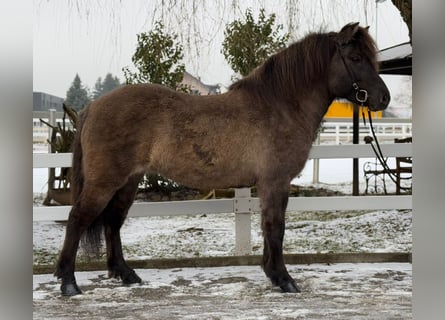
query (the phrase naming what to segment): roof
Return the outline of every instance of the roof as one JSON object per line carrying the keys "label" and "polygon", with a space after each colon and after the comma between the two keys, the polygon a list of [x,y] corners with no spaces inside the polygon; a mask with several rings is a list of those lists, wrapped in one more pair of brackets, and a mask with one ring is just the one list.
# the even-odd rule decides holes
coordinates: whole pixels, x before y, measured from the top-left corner
{"label": "roof", "polygon": [[192,93],[194,91],[198,92],[203,95],[215,94],[219,93],[219,86],[217,85],[211,85],[205,84],[198,78],[190,74],[189,72],[185,71],[184,73],[184,77],[181,83],[186,85],[188,86],[192,89]]}
{"label": "roof", "polygon": [[382,74],[410,75],[412,75],[412,48],[411,43],[408,42],[397,45],[383,49],[378,52],[378,60],[380,64],[380,68],[379,73]]}

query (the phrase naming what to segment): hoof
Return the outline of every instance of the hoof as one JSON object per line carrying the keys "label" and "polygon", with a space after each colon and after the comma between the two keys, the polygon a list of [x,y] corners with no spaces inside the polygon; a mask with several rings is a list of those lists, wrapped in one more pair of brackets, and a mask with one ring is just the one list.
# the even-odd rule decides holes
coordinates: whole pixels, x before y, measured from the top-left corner
{"label": "hoof", "polygon": [[61,291],[63,296],[72,296],[80,294],[82,294],[81,290],[80,290],[75,281],[74,281],[67,284],[62,283],[61,287]]}
{"label": "hoof", "polygon": [[122,282],[127,285],[130,284],[142,283],[142,279],[133,271],[130,273],[129,273],[123,277],[122,278]]}
{"label": "hoof", "polygon": [[297,293],[301,292],[301,291],[297,285],[292,281],[280,286],[283,292],[288,293]]}

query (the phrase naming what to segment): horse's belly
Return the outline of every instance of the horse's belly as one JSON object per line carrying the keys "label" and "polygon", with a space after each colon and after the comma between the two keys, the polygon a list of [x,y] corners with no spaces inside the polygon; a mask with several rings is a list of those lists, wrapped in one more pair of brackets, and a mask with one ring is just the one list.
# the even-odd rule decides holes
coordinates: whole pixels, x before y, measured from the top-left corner
{"label": "horse's belly", "polygon": [[191,172],[188,175],[176,176],[171,177],[171,179],[181,184],[191,188],[199,189],[203,190],[218,189],[224,189],[234,187],[243,187],[252,186],[254,183],[254,179],[252,178],[241,177],[235,173],[229,174],[223,176],[216,172],[210,172],[207,174],[202,174],[202,172]]}
{"label": "horse's belly", "polygon": [[255,180],[252,174],[250,174],[244,170],[232,168],[213,166],[200,166],[195,165],[179,170],[175,168],[168,170],[160,170],[160,174],[190,188],[203,189],[221,189],[235,187],[250,186],[254,184]]}
{"label": "horse's belly", "polygon": [[181,152],[179,149],[176,153],[169,154],[165,152],[157,159],[152,159],[149,170],[160,174],[163,176],[188,187],[199,189],[214,189],[234,187],[249,186],[253,185],[255,182],[252,166],[243,161],[239,158],[230,157],[230,155],[218,155],[195,146],[192,152]]}

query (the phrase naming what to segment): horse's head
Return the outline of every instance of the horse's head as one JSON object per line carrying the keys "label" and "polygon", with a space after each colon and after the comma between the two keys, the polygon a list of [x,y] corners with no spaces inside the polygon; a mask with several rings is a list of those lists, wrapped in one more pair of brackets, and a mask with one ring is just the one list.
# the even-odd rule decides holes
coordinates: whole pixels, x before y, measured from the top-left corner
{"label": "horse's head", "polygon": [[378,73],[378,64],[376,60],[376,47],[375,43],[368,32],[368,28],[361,28],[357,22],[343,27],[340,32],[331,34],[336,47],[329,72],[329,87],[332,94],[338,97],[347,99],[355,103],[364,105],[373,111],[383,110],[388,106],[390,99],[390,94],[387,87]]}

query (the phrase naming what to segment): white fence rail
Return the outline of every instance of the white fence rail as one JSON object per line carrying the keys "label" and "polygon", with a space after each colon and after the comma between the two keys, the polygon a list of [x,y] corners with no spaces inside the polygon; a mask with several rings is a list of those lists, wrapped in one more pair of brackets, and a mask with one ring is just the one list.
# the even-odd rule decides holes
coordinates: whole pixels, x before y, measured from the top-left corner
{"label": "white fence rail", "polygon": [[[375,129],[375,131],[381,141],[392,141],[396,138],[404,138],[412,135],[412,124],[410,119],[387,119],[374,119],[373,122]],[[328,119],[323,125],[320,135],[321,143],[332,142],[336,144],[345,143],[352,143],[353,126],[351,121],[347,121],[344,119]],[[370,128],[360,123],[360,135],[371,135]]]}
{"label": "white fence rail", "polygon": [[[313,146],[309,155],[309,159],[336,159],[359,158],[373,158],[375,155],[370,145],[362,144],[358,145],[329,145]],[[72,153],[57,153],[53,154],[39,153],[33,153],[33,168],[69,167],[71,166],[72,157]],[[390,143],[392,144],[382,144],[381,148],[384,155],[389,157],[404,156],[412,156],[412,144],[406,143],[402,144],[398,143],[399,144]]]}
{"label": "white fence rail", "polygon": [[[320,135],[321,143],[333,143],[337,144],[344,143],[352,143],[352,133],[353,129],[352,120],[347,118],[331,118],[324,121]],[[377,118],[373,120],[376,132],[381,140],[382,141],[393,141],[394,138],[403,138],[412,135],[412,123],[410,119],[386,118]],[[47,120],[54,119],[53,122],[60,121],[63,115],[63,112],[56,112],[55,110],[50,112],[45,111],[33,112],[33,141],[37,143],[46,143],[46,139],[48,138],[48,127],[40,122],[39,118]],[[360,134],[370,135],[369,128],[360,123]]]}

